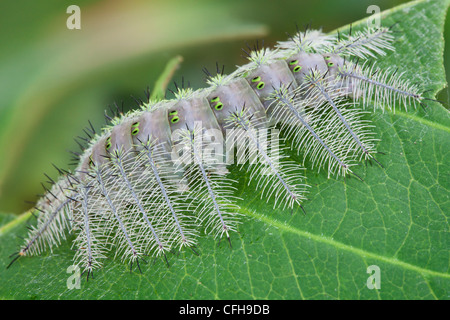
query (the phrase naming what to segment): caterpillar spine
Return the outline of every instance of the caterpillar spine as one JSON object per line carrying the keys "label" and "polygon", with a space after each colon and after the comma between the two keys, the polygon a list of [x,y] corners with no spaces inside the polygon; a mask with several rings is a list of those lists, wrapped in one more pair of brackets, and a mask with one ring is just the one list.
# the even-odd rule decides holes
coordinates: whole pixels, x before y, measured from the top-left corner
{"label": "caterpillar spine", "polygon": [[362,106],[366,108],[369,101],[376,107],[381,106],[385,106],[390,110],[395,110],[395,103],[396,101],[407,110],[408,105],[412,105],[415,109],[417,104],[423,104],[424,97],[420,92],[418,85],[410,83],[409,79],[402,79],[403,73],[398,74],[398,69],[390,67],[385,70],[378,68],[374,62],[372,65],[365,63],[357,69],[348,65],[341,66],[336,74],[346,82],[355,81],[359,83],[353,87],[354,94],[358,96],[362,96]]}
{"label": "caterpillar spine", "polygon": [[[282,118],[287,118],[287,115],[292,116],[291,121],[282,124],[282,128],[286,135],[293,143],[291,149],[294,144],[300,146],[297,151],[303,150],[305,157],[312,159],[312,166],[327,167],[328,177],[333,174],[344,175],[349,171],[352,164],[348,151],[339,142],[341,140],[329,133],[338,133],[335,123],[331,123],[330,119],[322,119],[320,113],[314,112],[306,113],[305,111],[309,100],[301,99],[296,98],[296,94],[289,94],[285,87],[281,87],[280,89],[275,91],[272,98],[276,106],[274,112],[278,121]],[[320,123],[328,122],[326,131],[322,131]]]}
{"label": "caterpillar spine", "polygon": [[[295,202],[299,207],[304,199],[305,185],[296,182],[305,179],[300,174],[298,165],[289,161],[279,162],[283,158],[282,150],[275,150],[269,155],[255,134],[255,130],[252,121],[253,115],[248,115],[247,110],[244,108],[239,111],[235,111],[228,119],[229,123],[233,123],[237,129],[242,129],[237,139],[241,141],[248,137],[250,144],[250,149],[247,155],[247,160],[252,158],[254,154],[258,154],[262,157],[260,162],[250,167],[250,181],[256,178],[258,182],[257,187],[262,188],[261,197],[267,199],[274,198],[274,209],[279,202],[283,208],[287,207],[292,208]],[[239,143],[241,149],[244,145],[243,143]]]}
{"label": "caterpillar spine", "polygon": [[191,182],[191,187],[192,193],[197,200],[197,206],[198,216],[208,233],[220,238],[225,234],[228,239],[230,239],[229,233],[236,230],[237,220],[236,220],[238,207],[233,204],[232,192],[234,191],[232,184],[233,182],[214,170],[208,170],[211,165],[211,159],[199,150],[204,150],[202,143],[198,138],[202,133],[202,127],[198,124],[192,129],[183,129],[181,133],[181,138],[183,146],[188,150],[183,156],[183,163],[188,163],[186,170],[185,168],[186,175]]}

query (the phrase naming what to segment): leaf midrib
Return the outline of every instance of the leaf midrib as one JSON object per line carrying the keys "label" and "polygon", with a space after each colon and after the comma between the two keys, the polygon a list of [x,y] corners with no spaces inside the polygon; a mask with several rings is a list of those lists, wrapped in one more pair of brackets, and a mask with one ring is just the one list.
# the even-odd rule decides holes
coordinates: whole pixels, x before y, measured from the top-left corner
{"label": "leaf midrib", "polygon": [[370,258],[381,261],[419,273],[423,275],[427,275],[450,279],[450,274],[440,272],[423,268],[397,259],[392,257],[385,256],[351,246],[335,240],[329,237],[317,235],[297,228],[293,226],[264,215],[252,211],[242,206],[239,211],[243,214],[249,217],[254,218],[272,227],[274,227],[284,232],[292,233],[301,237],[305,238],[334,247],[340,250],[349,252],[365,258]]}

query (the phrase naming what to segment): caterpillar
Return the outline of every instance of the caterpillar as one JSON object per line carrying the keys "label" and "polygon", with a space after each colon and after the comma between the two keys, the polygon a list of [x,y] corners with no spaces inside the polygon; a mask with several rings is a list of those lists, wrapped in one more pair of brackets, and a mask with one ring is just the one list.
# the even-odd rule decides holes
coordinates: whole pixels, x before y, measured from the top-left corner
{"label": "caterpillar", "polygon": [[[308,186],[303,174],[303,170],[324,170],[328,177],[357,176],[352,167],[365,160],[376,161],[375,136],[370,130],[372,124],[363,117],[370,105],[381,108],[391,108],[424,105],[427,99],[422,90],[393,69],[382,70],[370,61],[393,50],[393,26],[346,34],[327,35],[318,30],[298,31],[286,41],[279,42],[273,49],[255,47],[244,50],[250,62],[228,75],[218,67],[215,75],[206,70],[208,88],[196,90],[182,86],[174,89],[174,99],[148,100],[137,110],[108,117],[111,124],[98,133],[92,127],[86,130],[88,145],[79,156],[77,168],[71,172],[60,169],[61,178],[50,187],[36,205],[37,223],[30,231],[23,245],[13,256],[9,268],[18,258],[40,254],[45,250],[51,250],[65,240],[67,231],[73,231],[76,236],[73,242],[75,251],[74,262],[90,277],[112,252],[117,259],[138,267],[150,257],[162,257],[167,261],[166,253],[187,248],[196,253],[197,238],[206,232],[218,239],[225,238],[231,244],[230,236],[239,229],[239,209],[233,192],[235,182],[227,178],[227,152],[242,155],[237,164],[241,170],[249,170],[251,180],[255,180],[262,197],[282,209],[303,208]],[[297,150],[311,165],[310,169],[287,158],[285,149]],[[264,136],[279,129],[283,134],[283,139],[266,141]]]}

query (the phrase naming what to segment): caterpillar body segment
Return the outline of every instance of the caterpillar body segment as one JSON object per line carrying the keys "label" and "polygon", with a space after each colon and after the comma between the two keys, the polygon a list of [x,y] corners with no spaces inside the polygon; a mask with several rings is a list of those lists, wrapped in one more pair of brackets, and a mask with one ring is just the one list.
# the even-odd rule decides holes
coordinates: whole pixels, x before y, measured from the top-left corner
{"label": "caterpillar body segment", "polygon": [[130,130],[132,138],[132,143],[136,151],[147,151],[155,152],[163,163],[164,162],[171,167],[173,173],[171,176],[171,182],[176,184],[179,191],[187,190],[187,185],[183,177],[182,172],[177,171],[176,166],[172,161],[174,155],[172,154],[174,149],[172,140],[171,129],[168,121],[169,117],[169,112],[168,108],[160,108],[154,107],[149,111],[145,111],[135,118],[131,125]]}
{"label": "caterpillar body segment", "polygon": [[279,60],[269,64],[262,64],[250,72],[246,78],[249,83],[265,107],[267,116],[271,119],[274,111],[270,109],[271,103],[270,97],[274,90],[278,90],[282,84],[291,84],[288,90],[294,90],[297,86],[295,79],[287,66],[286,62],[282,60]]}
{"label": "caterpillar body segment", "polygon": [[328,70],[328,68],[324,58],[322,54],[312,53],[300,52],[290,56],[287,60],[287,64],[293,75],[298,85],[304,85],[306,81],[305,79],[313,70],[321,74],[325,74]]}
{"label": "caterpillar body segment", "polygon": [[208,94],[207,99],[216,118],[224,134],[226,134],[226,130],[234,128],[234,124],[228,122],[228,118],[235,112],[245,107],[250,114],[254,116],[253,123],[256,129],[260,129],[267,128],[269,124],[266,115],[265,107],[263,105],[257,95],[254,94],[253,90],[245,79],[241,78],[237,78],[227,83],[218,83],[210,80],[214,89]]}
{"label": "caterpillar body segment", "polygon": [[201,122],[203,130],[207,130],[211,129],[221,131],[221,129],[213,112],[212,111],[208,102],[204,97],[194,95],[189,99],[181,99],[170,109],[169,118],[170,126],[172,133],[179,129],[194,128],[194,122]]}
{"label": "caterpillar body segment", "polygon": [[[261,197],[274,202],[274,208],[302,207],[307,187],[301,166],[286,158],[283,141],[278,149],[276,143],[260,139],[266,133],[281,130],[290,148],[295,150],[316,169],[326,171],[327,177],[354,174],[353,167],[363,160],[374,159],[375,143],[370,121],[364,119],[365,112],[357,108],[359,99],[364,107],[373,102],[377,107],[393,109],[396,101],[405,106],[424,102],[418,87],[401,78],[401,74],[389,69],[384,71],[365,62],[361,64],[354,59],[369,60],[393,50],[391,28],[380,28],[344,35],[328,35],[316,30],[299,31],[287,41],[279,42],[275,49],[256,49],[246,53],[250,62],[228,75],[221,73],[207,78],[208,88],[197,90],[176,88],[173,100],[149,101],[138,110],[111,119],[111,125],[92,138],[89,146],[80,157],[79,165],[73,173],[62,171],[63,176],[38,202],[38,221],[12,262],[25,255],[37,254],[58,245],[65,237],[65,231],[73,229],[77,235],[72,247],[76,250],[75,261],[89,275],[100,266],[110,250],[123,262],[137,265],[147,257],[164,256],[173,249],[194,248],[202,232],[230,240],[230,234],[238,229],[239,219],[235,182],[227,178],[229,159],[235,148],[246,164],[238,163],[241,170],[249,170],[250,181],[255,180]],[[226,144],[235,141],[231,148]]]}
{"label": "caterpillar body segment", "polygon": [[[189,132],[197,130],[197,136],[210,142],[209,147],[216,149],[222,149],[224,141],[223,129],[219,124],[206,98],[202,95],[192,95],[187,99],[181,99],[170,108],[169,115],[169,119],[175,153],[177,157],[180,150],[193,148],[193,146],[186,142],[185,129]],[[195,156],[201,156],[202,161],[215,161],[216,166],[210,168],[221,174],[226,174],[228,171],[221,156],[224,153],[220,151],[216,158],[210,157],[203,157],[204,149],[206,145],[202,145]],[[183,96],[191,90],[179,90],[179,93]],[[181,163],[187,159],[180,159]]]}

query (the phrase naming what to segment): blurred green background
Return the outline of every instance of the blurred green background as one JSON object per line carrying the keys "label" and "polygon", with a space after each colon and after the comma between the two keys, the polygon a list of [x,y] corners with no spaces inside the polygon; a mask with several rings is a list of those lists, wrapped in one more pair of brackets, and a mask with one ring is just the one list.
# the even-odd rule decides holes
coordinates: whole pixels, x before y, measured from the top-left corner
{"label": "blurred green background", "polygon": [[[42,192],[41,182],[45,180],[44,172],[53,178],[58,176],[51,163],[68,170],[71,154],[66,150],[77,150],[78,146],[73,140],[91,120],[97,130],[104,125],[104,110],[115,102],[124,103],[125,111],[136,106],[132,96],[143,99],[146,86],[152,87],[168,61],[179,54],[185,59],[172,80],[180,82],[182,76],[196,89],[204,86],[202,68],[215,69],[215,63],[224,64],[227,74],[245,61],[241,49],[248,43],[252,46],[257,39],[264,39],[265,45],[272,46],[276,41],[287,39],[286,32],[294,33],[296,23],[301,27],[308,23],[327,32],[368,16],[367,9],[368,5],[378,5],[382,11],[408,1],[319,0],[315,1],[283,0],[274,1],[238,0],[216,1],[208,0],[92,1],[9,1],[0,1],[0,212],[20,214],[31,206],[25,200],[34,201],[36,194]],[[81,9],[81,30],[66,29],[67,7],[76,3]],[[450,73],[449,35],[450,25],[447,18],[445,35],[446,39],[445,63],[448,77]],[[448,104],[448,88],[438,97]]]}

